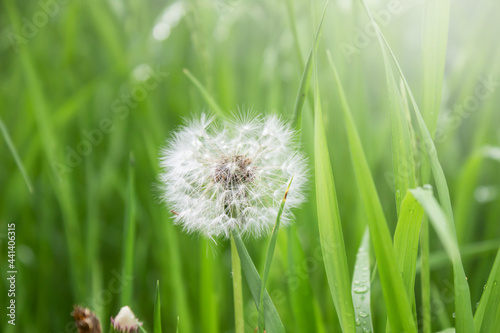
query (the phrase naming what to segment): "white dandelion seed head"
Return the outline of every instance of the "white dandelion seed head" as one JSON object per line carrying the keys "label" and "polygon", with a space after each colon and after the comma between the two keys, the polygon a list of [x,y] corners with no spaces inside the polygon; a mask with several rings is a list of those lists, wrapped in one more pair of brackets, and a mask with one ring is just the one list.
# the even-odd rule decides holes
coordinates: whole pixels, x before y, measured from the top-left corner
{"label": "white dandelion seed head", "polygon": [[113,327],[116,331],[126,333],[137,332],[142,323],[137,319],[132,311],[129,306],[123,306],[118,313],[115,318],[111,318],[111,320]]}
{"label": "white dandelion seed head", "polygon": [[160,165],[163,171],[160,176],[162,187],[161,199],[168,204],[174,215],[174,222],[182,226],[188,232],[198,232],[210,238],[222,237],[229,238],[231,231],[237,227],[243,235],[258,237],[268,234],[274,225],[280,204],[290,181],[293,177],[281,220],[282,225],[288,225],[293,217],[292,210],[302,204],[305,199],[304,191],[307,180],[307,160],[299,150],[295,131],[291,129],[290,125],[276,116],[246,116],[216,124],[214,117],[203,114],[198,118],[193,119],[176,132],[166,148],[161,151]]}

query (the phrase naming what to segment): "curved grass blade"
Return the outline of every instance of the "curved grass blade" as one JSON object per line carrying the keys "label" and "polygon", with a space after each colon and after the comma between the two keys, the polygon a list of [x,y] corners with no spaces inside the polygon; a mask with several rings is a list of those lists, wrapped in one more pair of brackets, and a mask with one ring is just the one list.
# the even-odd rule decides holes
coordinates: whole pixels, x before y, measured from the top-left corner
{"label": "curved grass blade", "polygon": [[314,134],[315,182],[320,240],[324,263],[328,282],[331,294],[343,332],[356,332],[354,309],[351,294],[349,273],[342,228],[335,187],[334,179],[329,155],[326,134],[323,122],[323,118],[319,93],[319,89],[316,74],[316,84]]}
{"label": "curved grass blade", "polygon": [[378,264],[378,269],[388,315],[393,331],[400,332],[417,332],[407,294],[399,292],[405,288],[402,277],[398,269],[396,258],[389,229],[385,217],[361,142],[335,66],[331,56],[328,52],[328,57],[338,91],[342,106],[342,111],[347,131],[350,153],[358,186],[367,215],[370,234]]}
{"label": "curved grass blade", "polygon": [[[423,140],[423,145],[429,159],[432,172],[435,181],[438,194],[446,218],[443,220],[448,223],[451,235],[456,240],[456,234],[449,191],[446,179],[438,158],[436,149],[430,133],[419,109],[412,92],[400,66],[390,46],[374,20],[370,10],[364,0],[361,0],[363,5],[375,28],[380,45],[382,49],[386,48],[398,70],[408,93],[419,126],[420,134]],[[461,273],[464,269],[460,261],[459,265],[456,263],[454,278],[458,280],[455,284],[456,294],[456,328],[458,332],[472,332],[474,325],[472,317],[472,310],[470,302],[470,295],[468,286],[465,275]],[[463,290],[457,290],[458,286],[467,287],[467,293]]]}
{"label": "curved grass blade", "polygon": [[265,266],[261,286],[259,301],[258,325],[259,333],[263,333],[265,328],[264,305],[264,300],[265,286],[268,278],[276,243],[280,225],[281,217],[286,201],[287,196],[294,177],[292,177],[285,192],[284,196],[279,208],[275,224],[273,228],[272,234],[266,255]]}
{"label": "curved grass blade", "polygon": [[396,206],[398,213],[400,213],[401,205],[408,189],[415,187],[415,168],[410,130],[410,125],[406,116],[405,106],[393,73],[391,68],[387,61],[387,57],[384,57],[386,73],[386,77],[388,84],[388,91],[390,108],[391,128],[392,157],[393,163],[394,179]]}
{"label": "curved grass blade", "polygon": [[[126,206],[127,210],[124,221],[123,248],[122,266],[123,276],[133,276],[133,262],[134,256],[135,236],[136,232],[135,228],[136,222],[135,191],[135,177],[134,166],[135,162],[132,152],[130,155],[130,163],[128,173],[128,193]],[[130,305],[132,300],[132,295],[133,283],[129,283],[123,286],[120,300],[120,304],[125,305]]]}
{"label": "curved grass blade", "polygon": [[216,102],[214,99],[200,82],[188,69],[184,69],[183,72],[199,90],[202,95],[207,103],[214,112],[220,116],[223,117],[225,116],[225,112],[222,109]]}
{"label": "curved grass blade", "polygon": [[319,37],[321,33],[326,12],[327,7],[329,3],[329,0],[327,0],[323,12],[315,37],[315,39],[307,60],[302,77],[296,99],[293,115],[293,122],[294,126],[300,128],[302,113],[303,105],[308,94],[309,94],[310,84],[313,68],[313,55],[315,52],[319,43]]}
{"label": "curved grass blade", "polygon": [[154,327],[153,332],[156,333],[162,333],[161,324],[161,307],[160,294],[159,281],[157,280],[156,292],[154,308]]}
{"label": "curved grass blade", "polygon": [[432,171],[435,181],[440,201],[447,216],[449,221],[454,229],[452,206],[448,187],[444,173],[438,159],[436,149],[430,133],[427,127],[420,111],[404,74],[391,48],[374,19],[364,0],[361,0],[363,6],[374,26],[377,34],[378,39],[382,49],[386,48],[398,70],[398,71],[410,98],[411,103],[418,122],[420,133],[423,139],[423,145],[429,157]]}
{"label": "curved grass blade", "polygon": [[[500,239],[494,239],[490,240],[481,241],[474,243],[466,244],[460,247],[460,252],[462,261],[473,260],[479,256],[488,255],[495,252],[499,249],[500,245]],[[430,268],[433,270],[443,269],[446,265],[450,264],[449,260],[445,251],[435,251],[430,259]],[[421,269],[421,264],[422,258],[417,261],[417,274]]]}
{"label": "curved grass blade", "polygon": [[356,333],[373,332],[373,328],[371,316],[370,299],[370,262],[369,245],[370,238],[369,231],[367,228],[357,253],[355,268],[353,273],[352,294],[353,302],[357,313],[356,324]]}
{"label": "curved grass blade", "polygon": [[[232,233],[232,234],[241,262],[241,267],[244,274],[257,309],[259,308],[259,303],[261,284],[262,283],[257,270],[239,234],[238,230]],[[285,330],[277,311],[267,291],[264,292],[264,313],[267,331],[271,333],[284,333]]]}
{"label": "curved grass blade", "polygon": [[482,333],[492,332],[500,327],[500,288],[499,284],[500,278],[500,248],[498,251],[486,285],[474,317],[475,328],[477,333],[481,332]]}
{"label": "curved grass blade", "polygon": [[456,328],[457,332],[469,333],[474,331],[474,324],[472,316],[471,301],[469,288],[463,267],[455,232],[451,227],[446,215],[434,197],[431,190],[420,188],[410,190],[411,193],[424,209],[430,220],[453,265],[454,276],[454,280],[456,323]]}
{"label": "curved grass blade", "polygon": [[16,164],[18,167],[22,175],[30,193],[33,193],[33,188],[31,182],[14,145],[9,134],[7,129],[4,124],[1,118],[0,119],[0,131],[1,131],[7,145],[12,154]]}

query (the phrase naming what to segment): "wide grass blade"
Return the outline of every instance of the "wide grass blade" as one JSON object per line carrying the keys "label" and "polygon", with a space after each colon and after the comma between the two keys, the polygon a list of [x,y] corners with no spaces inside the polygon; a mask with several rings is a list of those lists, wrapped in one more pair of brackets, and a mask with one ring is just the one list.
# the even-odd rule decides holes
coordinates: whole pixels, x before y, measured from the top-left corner
{"label": "wide grass blade", "polygon": [[260,333],[264,332],[265,325],[264,308],[264,298],[265,288],[271,266],[272,260],[274,253],[275,248],[278,234],[280,226],[281,217],[286,201],[287,196],[293,179],[293,176],[286,190],[282,201],[279,208],[275,224],[274,226],[266,255],[265,266],[261,286],[259,301],[258,328]]}
{"label": "wide grass blade", "polygon": [[[420,230],[424,212],[413,196],[408,191],[402,203],[394,237],[394,247],[398,264],[399,271],[401,271],[403,276],[403,280],[410,303],[415,307],[415,297],[414,290],[416,267]],[[388,323],[386,331],[390,331]],[[416,320],[416,316],[413,318]]]}
{"label": "wide grass blade", "polygon": [[450,226],[446,215],[429,189],[418,188],[410,191],[424,209],[430,220],[453,265],[454,277],[455,304],[456,322],[456,328],[459,333],[465,333],[474,332],[474,324],[472,316],[471,300],[469,288],[463,267],[455,232]]}
{"label": "wide grass blade", "polygon": [[422,208],[417,202],[413,196],[408,192],[403,200],[398,221],[395,232],[394,239],[394,245],[399,269],[402,273],[405,286],[410,302],[413,303],[415,297],[414,294],[414,288],[419,239],[421,224],[424,212]]}
{"label": "wide grass blade", "polygon": [[217,103],[214,99],[200,82],[188,69],[184,69],[184,73],[199,90],[202,95],[209,106],[216,114],[224,118],[225,114],[225,113],[222,109]]}
{"label": "wide grass blade", "polygon": [[[262,282],[250,256],[239,234],[239,230],[232,233],[235,245],[237,249],[241,262],[241,267],[244,275],[257,308],[259,308],[260,291]],[[264,292],[264,313],[267,330],[270,333],[275,333],[286,332],[277,311],[267,291]]]}
{"label": "wide grass blade", "polygon": [[156,291],[154,309],[154,319],[153,317],[154,327],[153,332],[156,333],[162,333],[161,322],[161,306],[160,293],[159,282],[157,279]]}
{"label": "wide grass blade", "polygon": [[[124,227],[122,257],[122,268],[123,276],[133,276],[133,265],[136,229],[135,227],[136,223],[135,191],[135,177],[134,166],[135,162],[132,152],[130,155],[130,163],[128,172],[127,197],[126,205],[127,209],[124,220]],[[133,283],[129,283],[123,286],[121,294],[120,302],[120,306],[131,305],[132,297]]]}
{"label": "wide grass blade", "polygon": [[311,79],[313,68],[313,55],[316,51],[321,33],[326,12],[327,7],[330,1],[328,0],[325,5],[321,19],[318,27],[316,33],[314,42],[309,54],[304,70],[297,95],[293,115],[293,123],[296,127],[300,127],[302,115],[302,109],[306,98],[309,93]]}
{"label": "wide grass blade", "polygon": [[500,327],[500,288],[499,284],[500,278],[500,250],[498,250],[497,254],[486,285],[485,285],[483,293],[474,317],[474,321],[476,332],[486,333],[489,332],[493,332]]}
{"label": "wide grass blade", "polygon": [[352,293],[353,303],[357,312],[356,319],[356,333],[360,333],[373,332],[373,328],[370,303],[370,291],[371,287],[370,280],[370,239],[369,230],[367,229],[364,235],[358,250],[356,260],[353,276],[352,289]]}
{"label": "wide grass blade", "polygon": [[[287,229],[288,265],[287,288],[291,302],[291,306],[298,332],[310,330],[317,332],[321,332],[323,320],[316,307],[318,300],[314,295],[311,286],[311,281],[308,272],[304,272],[304,264],[308,262],[311,258],[306,256],[297,234],[297,228],[296,224],[291,224]],[[310,320],[314,318],[317,320]]]}
{"label": "wide grass blade", "polygon": [[343,332],[355,332],[356,328],[355,323],[354,309],[351,296],[349,272],[341,222],[334,181],[333,173],[330,160],[319,92],[319,88],[316,75],[316,85],[314,129],[315,183],[317,203],[316,201],[321,246],[326,273],[332,298],[335,306]]}
{"label": "wide grass blade", "polygon": [[398,269],[395,252],[393,247],[390,233],[371,173],[363,149],[342,85],[332,58],[329,53],[329,60],[340,98],[348,137],[350,153],[358,186],[367,216],[370,233],[378,265],[378,269],[388,315],[392,330],[399,332],[417,332],[407,294],[400,292],[405,289],[401,273]]}
{"label": "wide grass blade", "polygon": [[4,124],[1,118],[0,119],[0,130],[9,149],[22,175],[30,193],[33,193],[33,188],[31,182],[24,166],[22,162],[12,141],[7,129]]}

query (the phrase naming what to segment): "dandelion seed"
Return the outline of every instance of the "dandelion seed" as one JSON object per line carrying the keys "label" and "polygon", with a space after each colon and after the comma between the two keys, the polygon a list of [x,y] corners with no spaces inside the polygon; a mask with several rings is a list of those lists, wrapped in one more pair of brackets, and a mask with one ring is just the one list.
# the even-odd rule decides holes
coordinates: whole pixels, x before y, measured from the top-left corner
{"label": "dandelion seed", "polygon": [[137,332],[142,323],[138,321],[134,314],[128,306],[123,306],[120,310],[116,317],[110,319],[114,329],[118,332],[123,333],[128,333]]}
{"label": "dandelion seed", "polygon": [[304,200],[304,189],[307,178],[307,162],[303,154],[298,150],[294,132],[289,125],[276,116],[244,118],[216,124],[215,119],[203,114],[177,131],[168,146],[162,152],[160,163],[163,173],[159,176],[162,183],[162,200],[167,203],[174,214],[174,223],[182,225],[187,232],[199,232],[210,238],[219,237],[229,238],[231,231],[237,228],[244,234],[260,237],[269,233],[273,227],[279,207],[290,180],[294,176],[287,198],[287,202],[281,220],[284,225],[288,224],[292,217],[292,210],[300,205]]}

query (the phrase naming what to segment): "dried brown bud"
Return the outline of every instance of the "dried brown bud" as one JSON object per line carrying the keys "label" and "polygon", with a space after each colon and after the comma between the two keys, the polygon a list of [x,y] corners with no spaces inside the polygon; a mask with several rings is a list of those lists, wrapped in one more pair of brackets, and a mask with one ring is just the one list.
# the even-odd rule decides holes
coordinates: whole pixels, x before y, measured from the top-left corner
{"label": "dried brown bud", "polygon": [[74,306],[74,310],[71,314],[75,321],[75,323],[79,333],[101,333],[101,328],[100,323],[95,314],[87,308],[84,308],[80,306]]}

